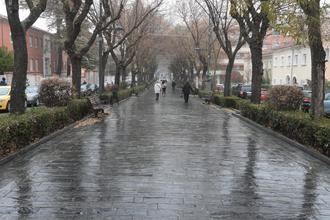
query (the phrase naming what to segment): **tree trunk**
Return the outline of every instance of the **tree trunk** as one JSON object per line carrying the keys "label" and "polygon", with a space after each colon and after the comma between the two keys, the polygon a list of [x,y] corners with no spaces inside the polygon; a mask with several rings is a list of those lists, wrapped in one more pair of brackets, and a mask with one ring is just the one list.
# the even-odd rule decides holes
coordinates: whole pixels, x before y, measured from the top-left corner
{"label": "tree trunk", "polygon": [[225,96],[230,96],[231,94],[231,83],[232,71],[234,64],[234,60],[236,59],[232,58],[228,58],[228,63],[226,69],[225,81],[224,86],[224,96],[227,97]]}
{"label": "tree trunk", "polygon": [[252,63],[252,91],[251,102],[256,104],[260,104],[261,88],[263,72],[262,52],[262,40],[261,43],[259,42],[250,43],[249,45],[250,47]]}
{"label": "tree trunk", "polygon": [[122,78],[121,80],[124,84],[126,81],[126,67],[125,66],[121,66],[121,76]]}
{"label": "tree trunk", "polygon": [[120,65],[116,64],[116,68],[115,79],[115,86],[116,84],[119,88],[120,82]]}
{"label": "tree trunk", "polygon": [[78,98],[80,97],[81,78],[81,62],[82,58],[79,56],[73,55],[69,58],[71,59],[72,69],[72,77],[73,97]]}
{"label": "tree trunk", "polygon": [[58,45],[57,50],[57,61],[56,74],[60,76],[62,72],[63,61],[63,57],[62,55],[63,49],[61,45]]}
{"label": "tree trunk", "polygon": [[309,8],[309,12],[307,21],[309,42],[311,52],[312,72],[312,93],[311,114],[314,119],[318,119],[322,117],[324,112],[324,98],[325,76],[325,61],[326,55],[323,47],[321,35],[320,20],[320,0],[315,0],[310,2],[311,6]]}
{"label": "tree trunk", "polygon": [[132,85],[135,85],[136,83],[136,78],[137,72],[136,71],[132,71]]}
{"label": "tree trunk", "polygon": [[102,65],[100,65],[99,74],[99,91],[101,94],[104,90],[104,86],[105,72],[105,71],[108,59],[109,53],[110,52],[104,52],[102,55],[102,62],[101,60]]}
{"label": "tree trunk", "polygon": [[60,76],[62,72],[63,60],[62,51],[63,53],[63,48],[61,42],[60,44],[61,36],[61,32],[62,18],[57,18],[56,21],[56,25],[57,31],[56,35],[57,41],[57,61],[56,74]]}
{"label": "tree trunk", "polygon": [[18,1],[10,1],[10,3],[6,2],[7,10],[9,25],[10,23],[11,34],[13,42],[14,56],[14,69],[11,87],[11,104],[10,102],[11,107],[10,111],[13,113],[24,113],[25,109],[25,94],[27,74],[28,55],[27,51],[26,42],[25,32],[20,22],[19,15],[19,6]]}
{"label": "tree trunk", "polygon": [[69,55],[67,58],[67,76],[68,78],[71,74],[71,63]]}

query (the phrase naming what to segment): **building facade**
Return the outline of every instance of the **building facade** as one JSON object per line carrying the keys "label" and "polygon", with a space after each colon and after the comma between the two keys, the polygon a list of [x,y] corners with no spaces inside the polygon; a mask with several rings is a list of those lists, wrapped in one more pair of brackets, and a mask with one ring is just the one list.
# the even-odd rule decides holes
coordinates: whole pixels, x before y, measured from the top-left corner
{"label": "building facade", "polygon": [[[27,77],[29,85],[39,85],[42,79],[55,76],[57,60],[57,51],[55,47],[53,34],[37,28],[31,27],[26,33],[26,40],[28,55],[28,60]],[[10,27],[8,21],[6,17],[0,15],[0,46],[8,48],[11,51],[13,51],[13,43],[11,39],[11,34]],[[63,51],[63,63],[62,72],[60,76],[67,76],[67,66],[68,64],[66,55]],[[5,73],[8,82],[11,83],[12,73]]]}
{"label": "building facade", "polygon": [[[271,50],[272,65],[264,68],[269,68],[271,72],[271,85],[288,85],[290,84],[302,86],[306,86],[310,84],[311,80],[311,55],[310,48],[307,46],[294,45],[287,47]],[[326,79],[330,80],[330,72],[329,65],[327,62],[325,75]],[[326,60],[330,59],[329,58],[329,47],[325,45],[326,56]],[[265,60],[269,59],[270,55],[269,53],[263,55],[264,63],[265,65]]]}

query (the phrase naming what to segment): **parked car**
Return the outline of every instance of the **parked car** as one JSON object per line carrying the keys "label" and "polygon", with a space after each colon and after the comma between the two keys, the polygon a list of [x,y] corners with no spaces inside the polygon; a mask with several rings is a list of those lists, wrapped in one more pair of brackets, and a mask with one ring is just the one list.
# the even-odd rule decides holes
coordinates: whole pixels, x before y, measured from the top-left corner
{"label": "parked car", "polygon": [[[8,111],[10,110],[10,96],[11,86],[0,86],[0,110],[3,111],[3,110]],[[25,108],[27,105],[27,101],[25,98]]]}
{"label": "parked car", "polygon": [[311,103],[312,91],[308,90],[303,90],[304,97],[303,100],[301,107],[302,111],[307,112],[308,112],[311,106]]}
{"label": "parked car", "polygon": [[238,95],[240,98],[247,99],[251,98],[252,93],[252,89],[251,85],[243,85],[240,90],[239,93],[239,95]]}
{"label": "parked car", "polygon": [[86,96],[90,95],[95,92],[97,92],[98,88],[99,87],[95,84],[92,84],[88,83],[86,84],[82,84],[81,87],[81,93],[82,95],[86,95]]}
{"label": "parked car", "polygon": [[262,88],[261,91],[261,95],[260,100],[263,101],[267,101],[269,98],[269,93],[267,89]]}
{"label": "parked car", "polygon": [[36,86],[28,86],[25,91],[26,95],[27,103],[28,106],[38,106],[40,104],[39,99],[39,88]]}
{"label": "parked car", "polygon": [[326,115],[330,116],[330,93],[326,93],[328,94],[325,94],[324,105],[324,111]]}
{"label": "parked car", "polygon": [[8,111],[10,108],[10,93],[11,87],[9,86],[1,86],[0,89],[0,110],[4,110]]}
{"label": "parked car", "polygon": [[224,90],[224,85],[222,84],[216,84],[216,90],[220,92],[223,92]]}

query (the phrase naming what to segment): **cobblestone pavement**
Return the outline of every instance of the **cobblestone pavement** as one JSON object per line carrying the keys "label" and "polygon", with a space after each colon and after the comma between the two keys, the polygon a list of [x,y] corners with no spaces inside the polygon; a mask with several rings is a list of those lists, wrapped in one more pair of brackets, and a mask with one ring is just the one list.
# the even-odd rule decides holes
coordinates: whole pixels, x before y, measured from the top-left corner
{"label": "cobblestone pavement", "polygon": [[210,106],[201,104],[200,100],[192,98],[186,106],[178,94],[170,94],[156,103],[150,91],[144,96],[132,98],[114,109],[112,116],[97,124],[74,129],[44,144],[37,149],[2,166],[0,172],[0,219],[81,219],[160,220],[248,219],[330,219],[330,167],[290,146],[286,143],[248,125],[227,113]]}

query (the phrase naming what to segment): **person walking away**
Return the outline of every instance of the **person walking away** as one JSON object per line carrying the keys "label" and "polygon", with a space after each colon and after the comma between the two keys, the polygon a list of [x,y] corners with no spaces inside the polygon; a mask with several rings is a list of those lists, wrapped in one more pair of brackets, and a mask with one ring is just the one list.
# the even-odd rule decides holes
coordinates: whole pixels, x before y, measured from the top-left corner
{"label": "person walking away", "polygon": [[119,105],[119,103],[118,90],[119,90],[117,85],[115,83],[112,87],[112,92],[111,103],[113,106],[116,100],[117,105]]}
{"label": "person walking away", "polygon": [[160,100],[159,99],[159,97],[161,89],[161,85],[159,81],[158,80],[154,86],[154,91],[156,95],[156,101]]}
{"label": "person walking away", "polygon": [[185,104],[186,103],[188,103],[190,92],[193,92],[193,90],[190,84],[188,83],[190,82],[186,82],[182,89],[182,91],[184,95]]}
{"label": "person walking away", "polygon": [[176,83],[175,81],[172,81],[172,90],[175,91]]}
{"label": "person walking away", "polygon": [[7,86],[7,83],[5,78],[4,76],[0,82],[0,86]]}
{"label": "person walking away", "polygon": [[166,92],[167,84],[165,80],[162,82],[162,96],[165,97],[166,96]]}

